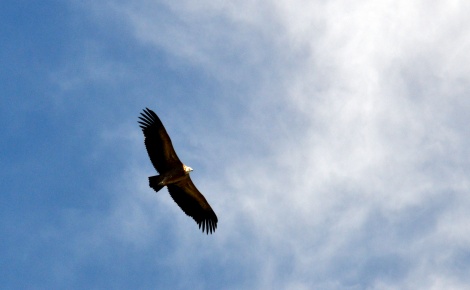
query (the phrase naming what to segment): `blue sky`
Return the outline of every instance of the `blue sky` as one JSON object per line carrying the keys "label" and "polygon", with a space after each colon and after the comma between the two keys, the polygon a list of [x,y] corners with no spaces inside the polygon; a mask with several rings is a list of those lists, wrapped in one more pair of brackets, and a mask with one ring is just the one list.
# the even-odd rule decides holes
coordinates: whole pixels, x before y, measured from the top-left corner
{"label": "blue sky", "polygon": [[[6,1],[2,1],[0,35],[1,145],[0,280],[3,289],[467,289],[470,282],[470,150],[470,54],[470,5],[463,1],[305,1],[131,1]],[[220,219],[216,233],[209,236],[202,234],[193,220],[183,214],[164,189],[157,194],[148,187],[147,177],[155,174],[146,153],[137,117],[144,107],[152,108],[162,119],[183,162],[193,168],[192,179],[211,204]]]}

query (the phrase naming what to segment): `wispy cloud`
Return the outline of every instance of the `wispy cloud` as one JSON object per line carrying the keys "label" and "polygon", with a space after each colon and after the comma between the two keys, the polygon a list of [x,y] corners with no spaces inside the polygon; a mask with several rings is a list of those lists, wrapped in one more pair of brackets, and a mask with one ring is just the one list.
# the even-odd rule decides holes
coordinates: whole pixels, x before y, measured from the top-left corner
{"label": "wispy cloud", "polygon": [[[470,21],[465,13],[470,7],[461,1],[443,3],[424,1],[327,1],[248,1],[202,2],[109,1],[87,4],[97,21],[115,21],[141,46],[169,56],[167,64],[176,70],[191,69],[216,83],[216,92],[197,92],[198,103],[190,99],[197,83],[181,80],[186,99],[175,107],[170,99],[160,98],[163,117],[182,159],[198,163],[193,178],[215,209],[220,221],[216,234],[210,237],[193,235],[195,224],[181,213],[166,194],[154,194],[147,187],[146,160],[141,136],[127,126],[107,130],[101,142],[125,141],[137,162],[128,165],[114,183],[116,196],[108,209],[99,215],[104,219],[86,231],[99,241],[87,247],[85,255],[106,249],[108,243],[124,243],[137,251],[157,251],[164,259],[151,255],[154,263],[173,273],[168,277],[161,273],[161,278],[176,283],[176,288],[252,289],[463,289],[470,282],[467,273],[470,266],[468,239],[469,205],[469,122],[470,58],[467,52],[470,45]],[[89,70],[98,81],[116,66],[92,66]],[[78,236],[77,241],[88,240],[85,236]],[[123,65],[125,75],[133,75]],[[100,63],[91,57],[90,63]]]}

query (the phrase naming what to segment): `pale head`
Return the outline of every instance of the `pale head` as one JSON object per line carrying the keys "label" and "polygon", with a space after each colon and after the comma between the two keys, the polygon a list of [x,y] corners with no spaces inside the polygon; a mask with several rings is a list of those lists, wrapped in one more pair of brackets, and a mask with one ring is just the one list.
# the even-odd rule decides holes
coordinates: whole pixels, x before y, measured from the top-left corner
{"label": "pale head", "polygon": [[190,167],[183,164],[183,168],[186,174],[187,174],[192,171],[194,170]]}

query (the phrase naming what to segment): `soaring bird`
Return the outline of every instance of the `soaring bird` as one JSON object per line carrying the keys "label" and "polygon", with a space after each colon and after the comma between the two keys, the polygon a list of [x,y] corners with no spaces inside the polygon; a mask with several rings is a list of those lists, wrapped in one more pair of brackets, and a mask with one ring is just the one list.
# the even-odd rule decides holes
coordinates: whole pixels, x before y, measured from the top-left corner
{"label": "soaring bird", "polygon": [[183,164],[178,157],[174,149],[170,138],[158,116],[151,110],[146,107],[141,114],[139,123],[145,138],[145,144],[150,160],[154,167],[160,175],[157,175],[149,177],[149,186],[157,192],[165,186],[166,186],[172,198],[187,215],[193,218],[202,230],[208,234],[214,232],[217,226],[218,218],[205,198],[194,185],[189,175],[192,170],[192,168]]}

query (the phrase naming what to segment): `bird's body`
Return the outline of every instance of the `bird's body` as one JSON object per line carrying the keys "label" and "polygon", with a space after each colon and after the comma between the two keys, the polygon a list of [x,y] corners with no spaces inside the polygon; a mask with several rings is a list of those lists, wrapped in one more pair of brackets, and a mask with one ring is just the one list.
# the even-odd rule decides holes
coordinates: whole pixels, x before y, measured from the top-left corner
{"label": "bird's body", "polygon": [[182,166],[184,167],[178,167],[167,171],[159,175],[149,177],[149,184],[151,188],[158,192],[161,188],[170,184],[173,184],[179,181],[183,180],[187,178],[187,176],[191,170],[186,170],[185,165]]}
{"label": "bird's body", "polygon": [[198,190],[190,179],[189,174],[192,169],[181,162],[176,154],[170,139],[162,123],[156,114],[151,110],[146,108],[139,118],[139,124],[143,131],[145,138],[145,145],[151,161],[156,170],[161,174],[149,177],[149,185],[157,192],[166,185],[172,198],[186,214],[192,217],[203,231],[212,233],[216,229],[218,220],[216,215],[205,198]]}

